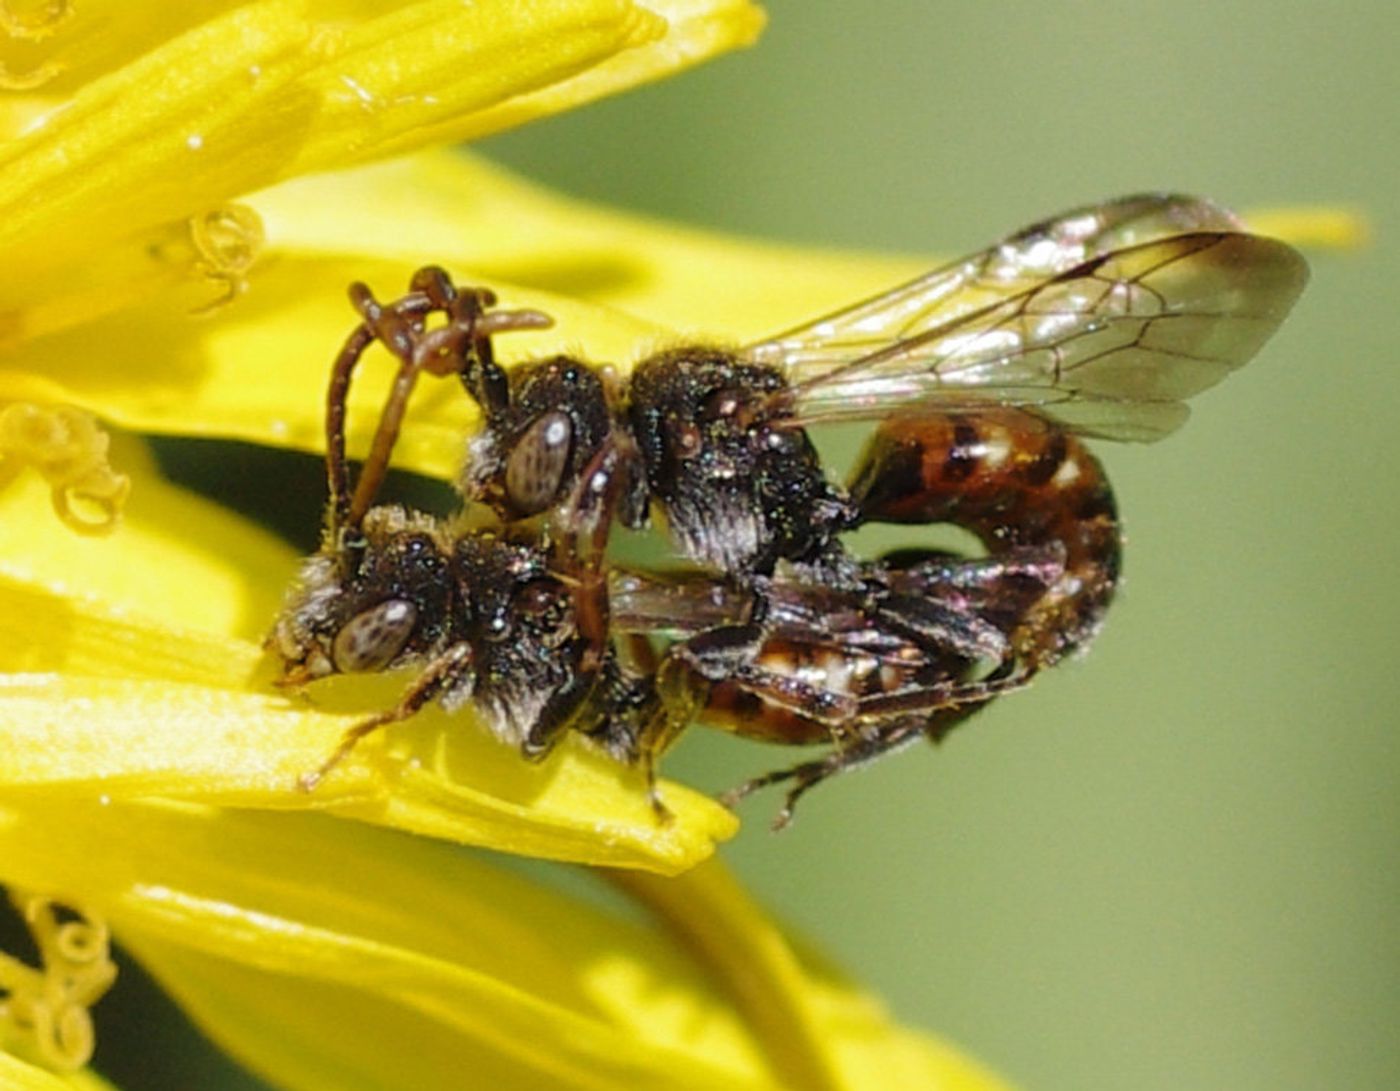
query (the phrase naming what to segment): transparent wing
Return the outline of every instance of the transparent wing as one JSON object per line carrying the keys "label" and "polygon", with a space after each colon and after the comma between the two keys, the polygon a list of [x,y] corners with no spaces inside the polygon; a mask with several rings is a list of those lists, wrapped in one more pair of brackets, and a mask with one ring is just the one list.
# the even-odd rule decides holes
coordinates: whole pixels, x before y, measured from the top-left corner
{"label": "transparent wing", "polygon": [[1307,278],[1303,258],[1283,243],[1241,233],[1234,216],[1211,203],[1186,197],[1144,195],[1072,212],[1019,232],[991,249],[950,265],[861,304],[748,348],[749,357],[781,367],[791,378],[793,411],[799,423],[882,417],[894,412],[932,407],[946,410],[992,404],[1042,408],[1083,434],[1138,441],[1158,439],[1180,425],[1189,413],[1181,400],[1218,381],[1256,353],[1287,313]]}

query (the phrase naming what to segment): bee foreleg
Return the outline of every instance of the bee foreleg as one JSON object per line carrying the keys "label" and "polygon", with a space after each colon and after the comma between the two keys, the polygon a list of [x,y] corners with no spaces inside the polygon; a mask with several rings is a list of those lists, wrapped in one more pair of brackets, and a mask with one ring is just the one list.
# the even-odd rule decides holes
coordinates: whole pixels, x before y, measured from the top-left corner
{"label": "bee foreleg", "polygon": [[473,654],[470,645],[464,642],[453,645],[429,663],[395,706],[358,723],[346,731],[337,747],[317,769],[298,777],[297,786],[303,792],[313,791],[324,777],[346,758],[362,738],[380,728],[410,718],[446,686],[472,668]]}

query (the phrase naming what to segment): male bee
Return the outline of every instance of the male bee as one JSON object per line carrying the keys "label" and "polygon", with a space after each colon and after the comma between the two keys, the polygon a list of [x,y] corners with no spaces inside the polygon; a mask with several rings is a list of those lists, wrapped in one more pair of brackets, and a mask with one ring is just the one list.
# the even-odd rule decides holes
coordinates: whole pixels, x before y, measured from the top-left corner
{"label": "male bee", "polygon": [[[1246,234],[1236,216],[1207,200],[1147,194],[1074,210],[1017,232],[996,245],[844,310],[736,351],[709,345],[674,347],[639,362],[624,383],[610,370],[562,355],[501,369],[488,349],[491,332],[549,321],[535,311],[496,319],[478,290],[463,290],[467,311],[501,323],[450,338],[457,360],[440,358],[436,370],[456,370],[484,413],[480,431],[471,439],[460,485],[466,498],[485,500],[507,522],[548,512],[570,529],[599,502],[630,526],[659,510],[679,551],[704,567],[736,577],[770,572],[777,561],[819,561],[860,516],[845,491],[829,482],[804,431],[812,424],[999,406],[1040,409],[1081,435],[1146,442],[1166,436],[1186,419],[1184,401],[1253,356],[1285,316],[1307,277],[1303,259],[1284,243]],[[429,269],[418,275],[418,285],[433,281],[444,313],[459,296],[443,272]],[[381,311],[423,311],[423,292],[417,290]]]}
{"label": "male bee", "polygon": [[[389,464],[399,421],[384,424],[352,491],[344,438],[344,399],[354,362],[373,339],[381,340],[415,368],[430,367],[453,350],[450,339],[539,324],[530,312],[480,313],[481,296],[463,298],[452,326],[426,334],[414,324],[412,304],[381,314],[371,301],[361,304],[366,319],[351,333],[332,373],[326,420],[328,500],[321,550],[306,561],[267,643],[283,659],[283,685],[300,685],[334,673],[370,673],[410,665],[420,672],[399,703],[353,727],[322,767],[300,778],[303,789],[313,788],[367,733],[412,715],[433,698],[450,710],[471,703],[497,737],[513,742],[529,755],[544,754],[595,693],[616,692],[596,685],[602,672],[611,686],[619,684],[613,664],[592,657],[607,641],[590,633],[590,619],[578,615],[574,587],[551,569],[548,553],[527,534],[472,526],[464,513],[446,520],[374,501]],[[421,295],[423,312],[443,303],[426,281]],[[402,401],[391,396],[385,419],[402,410]]]}

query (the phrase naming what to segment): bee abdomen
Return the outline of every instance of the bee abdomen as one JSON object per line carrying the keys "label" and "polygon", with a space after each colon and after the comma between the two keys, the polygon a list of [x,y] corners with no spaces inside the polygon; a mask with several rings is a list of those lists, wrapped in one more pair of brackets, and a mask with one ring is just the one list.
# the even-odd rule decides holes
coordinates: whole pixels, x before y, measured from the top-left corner
{"label": "bee abdomen", "polygon": [[[708,725],[783,744],[815,744],[833,741],[834,724],[847,718],[842,702],[910,685],[914,668],[838,648],[772,638],[765,642],[752,663],[770,679],[766,692],[728,679],[715,684],[708,691],[704,717]],[[809,693],[807,701],[781,682],[789,678]]]}
{"label": "bee abdomen", "polygon": [[857,464],[850,491],[864,521],[904,523],[948,523],[975,534],[993,557],[1017,547],[1061,544],[1066,555],[1063,577],[1029,610],[1011,638],[1018,652],[1034,667],[1048,666],[1091,639],[1098,630],[1120,575],[1121,535],[1113,493],[1100,463],[1078,439],[1054,422],[1027,411],[999,407],[976,411],[895,417],[883,422]]}

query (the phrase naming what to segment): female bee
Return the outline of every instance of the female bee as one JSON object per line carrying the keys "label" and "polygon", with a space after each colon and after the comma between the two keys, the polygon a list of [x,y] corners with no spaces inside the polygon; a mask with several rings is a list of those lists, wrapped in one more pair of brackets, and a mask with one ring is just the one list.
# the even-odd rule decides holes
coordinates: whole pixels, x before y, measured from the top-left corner
{"label": "female bee", "polygon": [[[601,516],[640,526],[652,509],[661,515],[679,552],[705,567],[737,577],[770,572],[777,560],[820,561],[840,533],[862,518],[845,491],[830,484],[804,431],[811,424],[1003,406],[1045,412],[1081,436],[1150,442],[1169,434],[1186,419],[1185,401],[1252,357],[1286,315],[1307,278],[1303,258],[1282,242],[1245,234],[1237,217],[1207,200],[1147,194],[1074,210],[1017,232],[1000,243],[862,303],[736,351],[705,344],[669,349],[639,362],[624,382],[612,370],[562,355],[501,369],[489,348],[492,333],[548,323],[539,312],[494,312],[483,290],[456,291],[443,271],[426,268],[405,298],[381,308],[362,285],[353,291],[362,310],[417,318],[434,307],[448,316],[431,369],[457,372],[483,412],[459,483],[466,498],[485,500],[506,523],[547,512],[565,535]],[[403,406],[392,400],[385,413],[396,422]]]}

